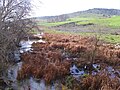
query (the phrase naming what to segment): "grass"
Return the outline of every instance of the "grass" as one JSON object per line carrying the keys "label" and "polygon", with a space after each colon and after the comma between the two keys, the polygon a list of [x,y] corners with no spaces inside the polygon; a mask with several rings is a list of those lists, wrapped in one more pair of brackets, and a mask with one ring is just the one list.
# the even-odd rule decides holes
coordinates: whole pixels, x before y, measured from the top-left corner
{"label": "grass", "polygon": [[45,22],[39,22],[38,25],[46,26],[50,27],[48,26],[56,26],[61,25],[72,22],[73,21],[65,21],[63,22],[57,22],[53,23]]}
{"label": "grass", "polygon": [[[49,27],[49,26],[53,26],[62,25],[67,23],[74,22],[78,25],[82,25],[92,23],[96,25],[98,25],[97,27],[98,28],[93,27],[93,30],[95,30],[99,28],[99,27],[98,26],[101,26],[104,28],[104,26],[106,27],[110,27],[112,29],[113,27],[113,31],[115,29],[119,29],[120,27],[120,16],[116,16],[108,17],[105,18],[105,17],[94,15],[89,16],[91,17],[87,17],[90,15],[83,16],[85,15],[73,18],[70,18],[63,22],[47,23],[49,22],[39,22],[38,25],[41,25]],[[113,43],[120,43],[120,35],[103,34],[101,35],[101,39],[102,39],[108,42]],[[66,34],[75,34],[84,36],[88,36],[95,35],[95,33],[77,33],[73,32],[61,31],[52,30],[46,29],[45,32],[53,33]]]}
{"label": "grass", "polygon": [[113,43],[120,43],[120,35],[116,35],[106,34],[107,35],[103,34],[102,37],[102,39],[108,42]]}
{"label": "grass", "polygon": [[75,35],[75,33],[71,32],[59,31],[55,30],[45,29],[44,32],[54,34],[64,34],[68,35],[73,34]]}
{"label": "grass", "polygon": [[[113,16],[110,18],[79,18],[78,17],[79,22],[77,22],[78,25],[82,24],[86,24],[91,23],[101,25],[108,26],[112,28],[120,28],[120,16]],[[78,18],[75,18],[71,19],[74,21],[74,19],[76,20]],[[80,21],[80,19],[81,19],[81,20]]]}
{"label": "grass", "polygon": [[119,27],[120,27],[120,16],[114,16],[111,18],[109,18],[105,21],[108,22],[108,25],[114,27],[112,28]]}
{"label": "grass", "polygon": [[47,26],[55,26],[62,25],[67,23],[74,22],[78,25],[88,24],[91,23],[104,26],[108,26],[112,28],[120,28],[120,16],[113,16],[109,18],[107,18],[103,17],[105,18],[101,17],[94,16],[92,17],[86,17],[78,16],[80,17],[70,18],[63,22],[56,22],[52,23],[44,22],[39,22],[38,25]]}

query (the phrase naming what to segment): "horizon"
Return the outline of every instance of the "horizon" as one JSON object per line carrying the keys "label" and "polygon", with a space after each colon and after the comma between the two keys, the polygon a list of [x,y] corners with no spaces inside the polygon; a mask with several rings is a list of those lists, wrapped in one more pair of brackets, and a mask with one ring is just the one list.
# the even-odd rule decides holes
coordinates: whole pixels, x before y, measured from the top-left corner
{"label": "horizon", "polygon": [[36,17],[51,16],[55,16],[65,14],[72,13],[80,11],[84,11],[89,9],[98,8],[113,9],[119,9],[120,11],[120,1],[118,0],[104,1],[106,0],[90,0],[92,1],[86,0],[74,0],[68,1],[70,0],[50,0],[52,1],[46,0],[32,0],[32,4],[33,6],[31,14],[32,17]]}
{"label": "horizon", "polygon": [[[91,8],[86,10],[76,11],[74,12],[61,14],[57,15],[45,16],[37,16],[32,18],[41,17],[41,18],[44,17],[51,17],[63,15],[70,14],[74,13],[79,12],[85,11],[93,9],[109,9],[109,10],[114,8]],[[114,9],[116,10],[120,10],[120,9]]]}

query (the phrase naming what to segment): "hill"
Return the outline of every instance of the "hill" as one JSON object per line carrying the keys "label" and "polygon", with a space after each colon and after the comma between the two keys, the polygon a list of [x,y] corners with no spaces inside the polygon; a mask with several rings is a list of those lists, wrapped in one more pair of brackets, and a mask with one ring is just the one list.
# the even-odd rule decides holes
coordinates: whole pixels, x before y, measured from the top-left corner
{"label": "hill", "polygon": [[89,17],[94,17],[92,16],[96,17],[94,16],[101,17],[110,17],[114,15],[115,15],[119,16],[120,14],[120,10],[116,9],[112,9],[98,8],[93,8],[95,9],[91,9],[83,11],[73,12],[75,13],[64,14],[56,16],[52,16],[38,17],[39,19],[43,19],[48,21],[49,22],[59,22],[67,20],[69,18],[78,17],[76,16]]}
{"label": "hill", "polygon": [[115,15],[120,15],[120,10],[116,9],[111,9],[97,8],[93,8],[95,9],[91,9],[84,11],[80,11],[69,14],[66,15],[69,15],[71,17],[80,16],[82,14],[100,14],[108,16],[107,15],[109,16],[110,14],[110,16]]}

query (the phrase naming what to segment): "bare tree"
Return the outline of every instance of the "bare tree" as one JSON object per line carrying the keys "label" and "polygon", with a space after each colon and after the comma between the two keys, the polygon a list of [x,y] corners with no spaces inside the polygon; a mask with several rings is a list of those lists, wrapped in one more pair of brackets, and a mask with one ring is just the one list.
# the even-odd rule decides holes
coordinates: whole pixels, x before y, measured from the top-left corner
{"label": "bare tree", "polygon": [[10,61],[11,58],[10,57],[15,49],[16,49],[16,47],[19,43],[19,42],[23,36],[24,35],[30,30],[31,30],[32,26],[32,24],[33,24],[31,20],[25,18],[28,16],[31,9],[31,7],[30,0],[0,0],[0,65],[1,63],[0,67],[0,71],[4,70],[4,69],[6,62]]}

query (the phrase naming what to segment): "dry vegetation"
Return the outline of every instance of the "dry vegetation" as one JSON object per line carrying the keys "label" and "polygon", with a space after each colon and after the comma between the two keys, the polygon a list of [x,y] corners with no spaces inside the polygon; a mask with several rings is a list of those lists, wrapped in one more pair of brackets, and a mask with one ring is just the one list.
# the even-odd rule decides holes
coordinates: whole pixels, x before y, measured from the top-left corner
{"label": "dry vegetation", "polygon": [[[43,78],[48,83],[49,83],[57,79],[61,79],[61,82],[66,85],[66,77],[70,77],[70,69],[71,65],[75,64],[79,67],[83,67],[83,66],[87,65],[87,70],[92,70],[90,66],[92,61],[92,63],[99,63],[101,66],[101,72],[100,72],[95,75],[91,75],[91,74],[81,79],[81,81],[77,81],[74,77],[72,77],[72,81],[69,83],[72,83],[71,87],[69,87],[70,85],[67,86],[73,90],[119,90],[120,88],[120,76],[117,72],[116,74],[117,74],[115,78],[110,78],[108,73],[106,73],[103,69],[107,66],[111,66],[118,69],[119,71],[120,59],[120,49],[115,47],[114,45],[108,44],[104,44],[100,41],[96,42],[97,39],[94,37],[82,37],[78,35],[68,35],[54,34],[50,34],[46,33],[44,36],[46,43],[33,43],[33,52],[28,52],[24,53],[21,55],[21,59],[23,63],[21,70],[18,72],[18,76],[17,79],[20,80],[32,76],[39,79]],[[95,49],[95,54],[94,52]]]}

